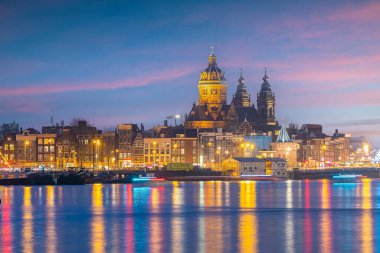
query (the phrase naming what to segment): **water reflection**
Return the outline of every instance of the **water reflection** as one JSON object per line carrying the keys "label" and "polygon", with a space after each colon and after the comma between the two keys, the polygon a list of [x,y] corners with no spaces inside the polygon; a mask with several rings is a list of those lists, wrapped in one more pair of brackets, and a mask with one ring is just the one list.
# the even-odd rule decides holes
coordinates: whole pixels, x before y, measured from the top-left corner
{"label": "water reflection", "polygon": [[13,192],[13,188],[3,188],[0,192],[1,196],[3,196],[2,202],[1,219],[1,225],[0,229],[1,233],[1,248],[2,252],[6,252],[9,253],[13,252],[13,237],[12,233],[13,231],[12,227],[11,218],[10,200]]}
{"label": "water reflection", "polygon": [[[285,218],[285,238],[286,252],[294,252],[294,217],[293,213],[289,210],[287,210]],[[293,192],[294,194],[293,187],[293,181],[287,181],[286,184],[286,208],[288,209],[292,209],[293,207]]]}
{"label": "water reflection", "polygon": [[52,253],[57,251],[56,247],[57,243],[56,228],[55,205],[55,186],[47,186],[46,189],[46,218],[47,222],[46,231],[46,252],[50,253],[51,252]]}
{"label": "water reflection", "polygon": [[23,188],[24,192],[23,214],[22,239],[22,251],[31,253],[34,251],[33,244],[34,235],[33,230],[33,209],[32,202],[31,187],[25,187]]}
{"label": "water reflection", "polygon": [[[161,218],[157,215],[152,215],[149,222],[150,229],[149,244],[149,251],[153,253],[156,253],[163,252],[162,245],[162,237],[163,233],[162,229]],[[150,201],[150,212],[154,214],[158,212],[159,212],[160,202],[160,191],[162,191],[162,189],[158,188],[152,188],[151,190]]]}
{"label": "water reflection", "polygon": [[[332,233],[331,228],[332,230],[332,225],[331,214],[330,210],[322,210],[321,214],[320,231],[321,248],[320,252],[332,252],[332,239],[333,241]],[[330,207],[330,185],[331,185],[330,181],[326,180],[322,180],[321,195],[321,208],[324,209],[329,209]]]}
{"label": "water reflection", "polygon": [[124,238],[123,239],[125,243],[126,252],[131,252],[131,253],[135,252],[135,243],[134,224],[134,220],[132,215],[133,213],[133,187],[131,184],[127,184],[129,185],[124,186],[125,198],[126,196],[125,202],[126,206],[125,206],[127,213],[127,217],[124,222],[125,226],[126,233]]}
{"label": "water reflection", "polygon": [[183,192],[183,188],[181,188],[179,183],[178,182],[174,182],[173,184],[172,201],[173,206],[172,210],[173,212],[173,216],[171,220],[171,252],[176,252],[180,253],[183,252],[183,241],[184,237],[183,232],[183,219],[179,214],[181,213],[183,206],[184,199]]}
{"label": "water reflection", "polygon": [[371,189],[371,183],[370,179],[364,179],[362,183],[362,207],[363,211],[361,224],[362,228],[362,252],[366,253],[373,252],[373,245],[372,218],[372,210],[371,212],[372,205],[371,196],[372,198]]}
{"label": "water reflection", "polygon": [[105,232],[103,214],[103,185],[99,184],[94,184],[92,188],[92,213],[91,236],[91,241],[92,251],[93,253],[104,252],[105,250],[105,243],[104,234]]}
{"label": "water reflection", "polygon": [[197,252],[202,253],[206,252],[205,251],[205,245],[204,241],[205,237],[205,220],[203,210],[204,212],[204,194],[205,184],[204,182],[200,182],[199,185],[198,203],[200,211],[200,214],[198,218],[198,239]]}
{"label": "water reflection", "polygon": [[[14,187],[0,187],[1,207],[0,252],[58,252],[68,248],[75,250],[77,244],[81,252],[211,252],[372,252],[378,248],[379,236],[377,232],[377,202],[380,197],[380,180],[368,180],[356,185],[332,184],[329,180],[270,182],[195,182],[189,183],[165,182],[142,185],[103,185],[99,184],[82,186]],[[70,237],[74,229],[76,236]],[[74,246],[65,246],[69,243]]]}
{"label": "water reflection", "polygon": [[239,196],[240,203],[240,207],[244,209],[249,209],[244,211],[239,220],[239,224],[240,252],[244,252],[251,253],[257,252],[257,245],[258,241],[257,226],[256,214],[254,209],[256,208],[256,182],[250,181],[242,181],[240,184],[240,198]]}

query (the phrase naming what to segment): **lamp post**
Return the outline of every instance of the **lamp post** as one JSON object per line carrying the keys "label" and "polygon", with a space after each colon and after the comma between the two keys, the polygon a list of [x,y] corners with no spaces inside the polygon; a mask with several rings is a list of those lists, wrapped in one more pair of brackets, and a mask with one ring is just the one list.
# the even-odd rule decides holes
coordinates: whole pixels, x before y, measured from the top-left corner
{"label": "lamp post", "polygon": [[208,159],[206,160],[210,161],[210,154],[211,142],[208,142],[207,146],[208,144]]}
{"label": "lamp post", "polygon": [[118,170],[118,155],[119,151],[120,150],[116,149],[116,160],[115,158],[116,162],[116,170]]}
{"label": "lamp post", "polygon": [[96,140],[96,166],[99,171],[99,150],[100,140]]}
{"label": "lamp post", "polygon": [[28,162],[27,155],[27,146],[30,144],[29,141],[25,141],[24,144],[24,152],[25,158],[24,156],[25,160],[25,166],[27,166],[27,160]]}
{"label": "lamp post", "polygon": [[326,145],[322,145],[323,156],[322,160],[323,164],[323,167],[326,167],[324,166],[325,164],[325,152],[327,148],[327,146]]}
{"label": "lamp post", "polygon": [[218,159],[218,163],[220,168],[221,158],[220,160],[221,156],[221,153],[220,155],[221,151],[221,147],[219,146],[217,147],[218,151],[217,149]]}
{"label": "lamp post", "polygon": [[[173,146],[174,161],[175,164],[176,162],[176,158],[175,160],[177,153],[177,146],[179,146],[175,143]],[[172,158],[172,163],[173,161],[173,156]]]}

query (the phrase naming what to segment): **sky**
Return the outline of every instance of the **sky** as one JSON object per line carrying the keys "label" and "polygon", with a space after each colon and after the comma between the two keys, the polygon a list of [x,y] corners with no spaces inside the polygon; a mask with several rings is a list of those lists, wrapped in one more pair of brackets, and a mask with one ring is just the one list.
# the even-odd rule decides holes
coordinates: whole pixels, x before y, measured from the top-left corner
{"label": "sky", "polygon": [[309,1],[261,0],[239,1],[128,1],[36,0],[32,1],[4,0],[0,2],[0,123],[19,122],[23,128],[32,127],[39,129],[43,125],[49,125],[53,115],[55,123],[64,120],[67,124],[74,118],[85,118],[102,130],[120,123],[143,123],[147,126],[161,124],[167,116],[188,112],[197,100],[199,74],[206,67],[211,45],[215,47],[218,65],[226,74],[229,102],[236,88],[241,68],[251,97],[255,98],[262,82],[265,67],[267,67],[271,85],[276,97],[276,116],[280,123],[295,123],[301,125],[307,123],[323,124],[325,134],[332,134],[335,129],[356,136],[365,135],[374,146],[380,147],[380,24],[380,1]]}

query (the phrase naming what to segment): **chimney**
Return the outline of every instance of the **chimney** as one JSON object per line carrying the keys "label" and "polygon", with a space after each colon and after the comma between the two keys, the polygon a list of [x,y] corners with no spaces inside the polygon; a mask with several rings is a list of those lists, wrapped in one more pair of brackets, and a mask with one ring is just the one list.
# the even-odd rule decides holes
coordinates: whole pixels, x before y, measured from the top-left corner
{"label": "chimney", "polygon": [[144,126],[141,122],[141,126],[140,129],[143,133],[144,131]]}

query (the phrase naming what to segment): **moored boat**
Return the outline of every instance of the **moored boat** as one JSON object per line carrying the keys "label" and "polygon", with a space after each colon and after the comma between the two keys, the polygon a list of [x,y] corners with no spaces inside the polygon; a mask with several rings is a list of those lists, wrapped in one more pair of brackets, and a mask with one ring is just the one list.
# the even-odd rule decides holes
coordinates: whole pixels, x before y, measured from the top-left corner
{"label": "moored boat", "polygon": [[353,174],[341,174],[337,175],[333,175],[332,177],[332,181],[334,182],[341,183],[352,183],[359,182],[364,178],[366,178],[366,176]]}

